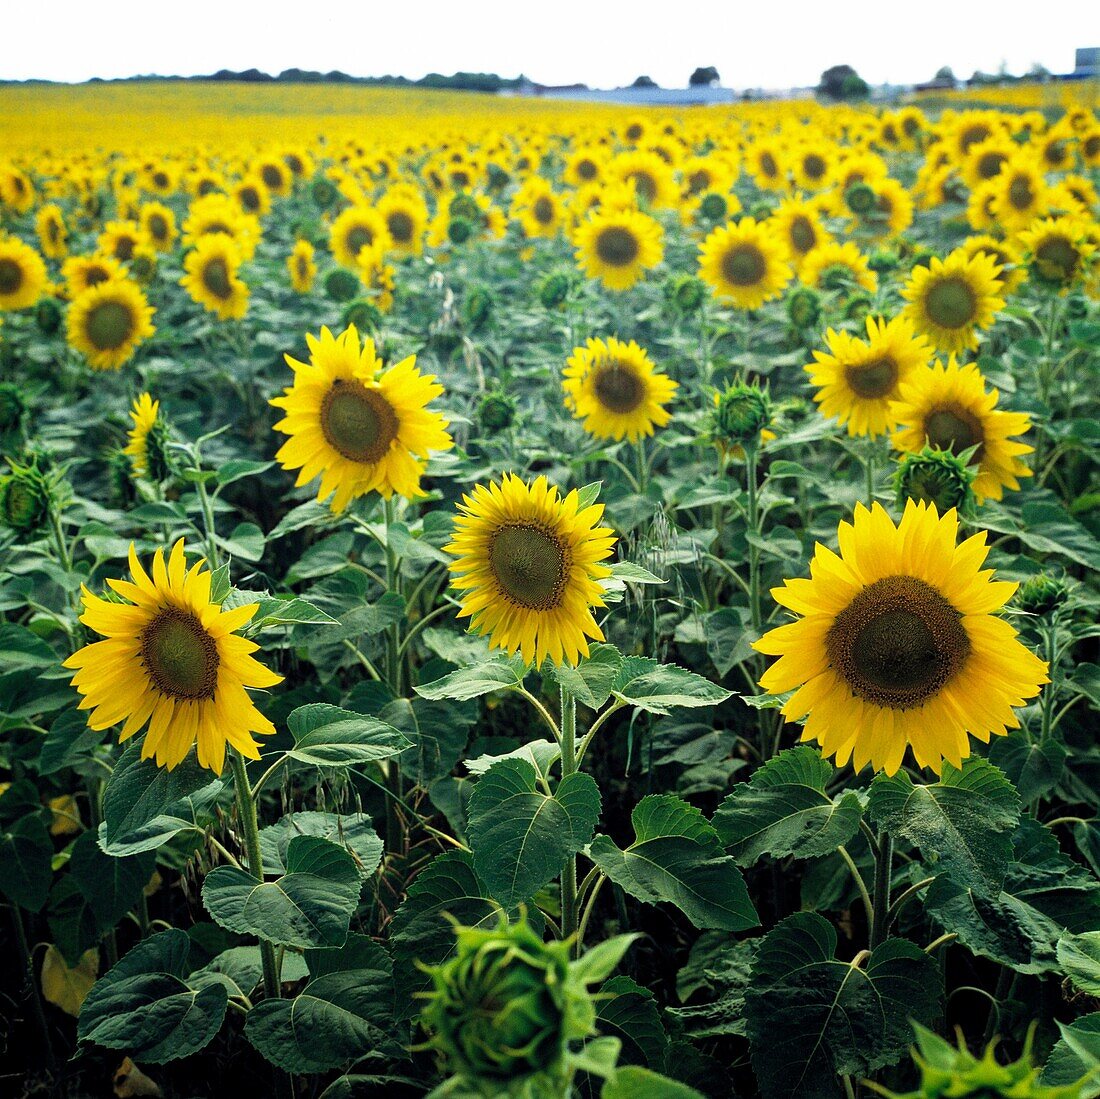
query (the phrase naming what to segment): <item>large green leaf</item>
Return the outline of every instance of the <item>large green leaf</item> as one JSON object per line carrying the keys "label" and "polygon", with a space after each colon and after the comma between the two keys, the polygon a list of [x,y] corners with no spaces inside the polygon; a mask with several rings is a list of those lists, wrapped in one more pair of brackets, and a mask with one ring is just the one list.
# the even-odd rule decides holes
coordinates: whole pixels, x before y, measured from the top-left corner
{"label": "large green leaf", "polygon": [[666,715],[672,707],[692,707],[713,706],[731,697],[732,693],[718,686],[700,675],[675,665],[662,665],[650,658],[630,656],[624,659],[611,692],[622,701],[649,712]]}
{"label": "large green leaf", "polygon": [[53,849],[49,834],[40,813],[35,812],[22,817],[0,832],[0,892],[16,905],[33,912],[39,911],[45,903],[52,880],[51,860]]}
{"label": "large green leaf", "polygon": [[496,691],[514,689],[522,686],[528,665],[519,656],[507,657],[499,656],[490,661],[462,668],[430,683],[415,688],[417,694],[428,700],[452,699],[458,701],[465,701]]}
{"label": "large green leaf", "polygon": [[1052,1050],[1041,1074],[1040,1080],[1043,1085],[1049,1087],[1065,1087],[1077,1083],[1087,1074],[1093,1074],[1081,1092],[1082,1099],[1090,1099],[1100,1094],[1100,1012],[1095,1012],[1081,1017],[1070,1024],[1058,1023],[1062,1035]]}
{"label": "large green leaf", "polygon": [[374,873],[380,862],[384,848],[383,841],[378,837],[370,817],[365,813],[339,814],[314,811],[306,811],[286,815],[275,824],[262,829],[260,833],[261,854],[265,874],[280,874],[287,870],[287,850],[294,837],[301,835],[318,836],[345,847],[355,860],[361,876],[366,877]]}
{"label": "large green leaf", "polygon": [[589,656],[584,658],[575,666],[563,664],[554,668],[553,673],[558,682],[579,702],[593,709],[599,709],[607,702],[623,664],[623,657],[615,646],[607,644],[593,644]]}
{"label": "large green leaf", "polygon": [[600,1093],[600,1099],[705,1099],[702,1092],[654,1071],[635,1065],[626,1065],[605,1082]]}
{"label": "large green leaf", "polygon": [[461,756],[478,714],[478,703],[470,701],[432,700],[417,697],[412,699],[395,699],[383,709],[380,716],[402,732],[409,745],[398,758],[400,769],[405,776],[418,785],[426,787],[451,772]]}
{"label": "large green leaf", "polygon": [[493,765],[478,781],[467,808],[468,832],[476,870],[495,898],[507,906],[530,898],[560,872],[567,857],[579,851],[591,840],[600,811],[600,796],[595,782],[588,774],[574,773],[562,778],[552,796],[538,788],[536,769],[524,759],[506,759]]}
{"label": "large green leaf", "polygon": [[911,1018],[930,1026],[940,1010],[941,995],[939,974],[934,960],[918,947],[904,939],[889,939],[872,952],[862,968],[836,958],[837,935],[832,925],[815,913],[798,913],[782,921],[766,936],[757,955],[745,997],[745,1012],[753,1065],[763,1099],[832,1099],[843,1094],[839,1075],[864,1076],[899,1059],[912,1040]]}
{"label": "large green leaf", "polygon": [[659,1067],[663,1065],[668,1038],[654,994],[627,976],[618,975],[605,982],[599,989],[597,1023],[600,1034],[616,1036],[621,1042],[620,1064],[640,1064],[649,1067]]}
{"label": "large green leaf", "polygon": [[1100,931],[1089,931],[1078,935],[1066,934],[1060,939],[1056,948],[1056,955],[1062,970],[1077,988],[1094,996],[1100,995]]}
{"label": "large green leaf", "polygon": [[990,762],[1004,772],[1015,787],[1024,803],[1028,803],[1054,789],[1060,780],[1064,769],[1067,753],[1065,746],[1055,739],[1051,738],[1042,743],[1034,744],[1020,730],[1014,730],[1007,735],[994,738],[991,744],[988,757]]}
{"label": "large green leaf", "polygon": [[78,1041],[124,1051],[142,1063],[160,1063],[192,1055],[205,1047],[218,1032],[227,1008],[227,988],[215,982],[196,989],[187,979],[190,939],[184,931],[171,928],[139,943],[95,984],[82,1005],[78,1026]]}
{"label": "large green leaf", "polygon": [[244,1034],[267,1060],[290,1073],[319,1073],[381,1053],[399,1054],[401,1047],[394,1034],[392,962],[382,947],[363,935],[353,934],[339,950],[308,951],[307,960],[312,980],[292,999],[264,1000],[249,1011]]}
{"label": "large green leaf", "polygon": [[323,703],[315,703],[300,707],[291,712],[287,720],[295,744],[288,754],[295,760],[320,766],[345,766],[386,759],[398,754],[408,747],[409,741],[396,729],[380,720]]}
{"label": "large green leaf", "polygon": [[361,880],[355,859],[343,846],[315,836],[304,835],[291,838],[286,849],[287,872],[273,882],[261,883],[241,868],[220,866],[207,876],[202,893],[204,905],[216,921],[228,930],[253,935],[280,945],[300,947],[338,947],[344,943],[360,891]]}
{"label": "large green leaf", "polygon": [[631,816],[637,838],[623,851],[608,836],[598,835],[590,845],[589,855],[612,880],[630,894],[648,903],[673,902],[696,927],[737,931],[758,925],[759,920],[735,861],[723,852],[717,833],[698,810],[673,795],[649,795],[637,804]]}
{"label": "large green leaf", "polygon": [[848,841],[858,830],[862,810],[856,794],[847,792],[834,799],[824,791],[834,769],[816,750],[807,746],[801,746],[783,752],[755,771],[750,780],[734,787],[717,811],[712,822],[724,847],[740,865],[750,866],[763,856],[809,858],[827,854]]}
{"label": "large green leaf", "polygon": [[1020,797],[1001,771],[983,759],[976,757],[966,760],[960,771],[945,762],[942,779],[933,785],[914,785],[905,771],[890,777],[880,773],[871,784],[868,812],[877,825],[895,837],[903,837],[919,848],[927,864],[949,871],[956,880],[984,889],[1001,885],[1012,858],[1011,830],[1020,817]]}

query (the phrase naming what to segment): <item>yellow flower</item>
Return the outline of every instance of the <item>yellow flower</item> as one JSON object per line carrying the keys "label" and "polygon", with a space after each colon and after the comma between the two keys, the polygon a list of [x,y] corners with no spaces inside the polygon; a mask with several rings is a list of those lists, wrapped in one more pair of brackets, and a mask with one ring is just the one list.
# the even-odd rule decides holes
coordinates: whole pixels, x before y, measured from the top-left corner
{"label": "yellow flower", "polygon": [[854,242],[827,241],[808,254],[804,259],[799,271],[799,278],[805,286],[830,290],[849,290],[858,286],[869,293],[874,293],[878,287],[877,276],[870,268],[867,258]]}
{"label": "yellow flower", "polygon": [[560,196],[555,193],[547,182],[539,177],[532,177],[516,193],[512,201],[511,212],[512,217],[518,219],[527,237],[555,237],[559,234],[564,218],[564,204]]}
{"label": "yellow flower", "polygon": [[43,255],[53,259],[62,259],[68,254],[67,242],[68,230],[61,209],[56,204],[50,203],[41,207],[36,214],[35,221],[36,230]]}
{"label": "yellow flower", "polygon": [[140,224],[148,239],[156,251],[163,252],[171,251],[178,235],[175,215],[171,208],[159,202],[149,202],[142,206],[139,213]]}
{"label": "yellow flower", "polygon": [[134,400],[130,415],[135,424],[128,434],[128,443],[122,452],[130,456],[134,477],[146,477],[149,471],[148,439],[156,424],[159,410],[159,401],[154,401],[149,393],[143,392]]}
{"label": "yellow flower", "polygon": [[709,285],[717,296],[728,300],[740,309],[756,309],[765,302],[779,296],[793,275],[785,244],[775,232],[751,217],[745,217],[740,222],[715,229],[709,234],[700,247],[699,277]]}
{"label": "yellow flower", "polygon": [[614,338],[606,340],[589,339],[584,347],[575,348],[564,371],[565,404],[583,424],[584,430],[595,437],[634,441],[653,434],[654,428],[666,424],[672,416],[665,406],[671,401],[677,388],[677,383],[655,369],[645,350],[634,342],[624,343]]}
{"label": "yellow flower", "polygon": [[782,201],[765,224],[776,229],[786,245],[792,261],[798,268],[809,254],[832,240],[831,234],[822,225],[818,207],[812,202],[799,198],[789,198]]}
{"label": "yellow flower", "polygon": [[450,450],[454,442],[445,429],[449,421],[426,406],[444,391],[433,376],[419,373],[413,355],[383,371],[372,340],[361,341],[353,325],[336,338],[324,327],[318,339],[307,333],[310,361],[307,365],[285,355],[295,375],[293,385],[270,403],[287,413],[274,429],[290,437],[275,456],[285,469],[299,469],[296,485],[302,486],[320,475],[319,501],[332,495],[331,510],[342,513],[353,499],[375,490],[388,500],[394,494],[410,498],[422,495],[419,482],[430,452]]}
{"label": "yellow flower", "polygon": [[478,485],[460,503],[453,540],[445,549],[459,558],[449,567],[454,575],[452,584],[461,594],[460,617],[469,617],[472,632],[489,635],[490,647],[521,653],[526,662],[574,665],[589,652],[589,639],[604,640],[590,608],[605,606],[600,580],[610,575],[610,568],[600,563],[611,555],[616,536],[609,528],[598,526],[604,511],[603,505],[581,506],[576,489],[564,497],[541,476],[530,486],[514,475],[506,473],[501,484]]}
{"label": "yellow flower", "polygon": [[795,690],[781,710],[788,722],[806,718],[801,740],[819,743],[824,755],[860,770],[867,764],[892,776],[900,768],[908,746],[918,765],[940,773],[944,759],[959,768],[972,751],[968,734],[984,742],[1020,725],[1013,710],[1038,694],[1047,677],[1047,665],[1021,644],[1013,627],[993,614],[1014,594],[1017,584],[992,580],[992,570],[980,570],[988,552],[984,531],[957,545],[958,519],[953,509],[941,517],[933,505],[909,501],[897,527],[877,501],[871,511],[857,504],[853,525],[842,521],[838,530],[840,556],[819,543],[807,579],[792,579],[771,591],[777,602],[802,617],[769,631],[753,647],[779,658],[761,678],[761,687],[774,694]]}
{"label": "yellow flower", "polygon": [[62,266],[62,275],[66,282],[67,291],[69,298],[75,298],[86,290],[111,280],[122,280],[126,278],[126,270],[115,258],[102,256],[72,256],[65,260]]}
{"label": "yellow flower", "polygon": [[287,260],[287,267],[290,274],[292,287],[296,293],[303,294],[307,293],[311,290],[317,272],[317,268],[314,258],[314,247],[308,240],[298,240]]}
{"label": "yellow flower", "polygon": [[895,422],[901,426],[891,440],[896,450],[918,454],[926,444],[959,454],[973,447],[977,448],[970,462],[979,466],[972,488],[980,505],[987,498],[1001,500],[1004,486],[1016,491],[1019,487],[1018,478],[1032,476],[1032,471],[1018,458],[1034,450],[1030,446],[1013,440],[1012,436],[1024,435],[1031,427],[1028,414],[997,410],[999,394],[996,389],[986,391],[983,377],[974,363],[960,367],[952,355],[946,366],[938,362],[915,372],[901,388],[898,402],[890,410]]}
{"label": "yellow flower", "polygon": [[1048,190],[1042,169],[1027,153],[1020,153],[1006,164],[995,178],[993,187],[992,210],[999,223],[1007,232],[1014,232],[1024,228],[1046,211]]}
{"label": "yellow flower", "polygon": [[932,351],[926,340],[914,334],[911,323],[899,316],[888,322],[880,318],[866,317],[867,341],[830,329],[825,333],[830,353],[814,351],[815,363],[805,366],[817,391],[814,395],[823,415],[836,418],[841,426],[847,425],[848,435],[881,435],[894,428],[897,423],[891,402],[897,399],[901,386],[915,370],[928,363]]}
{"label": "yellow flower", "polygon": [[135,221],[127,220],[109,222],[97,240],[97,250],[124,263],[128,262],[140,245],[148,245],[150,241],[146,233]]}
{"label": "yellow flower", "polygon": [[639,199],[645,205],[654,209],[674,206],[680,194],[671,167],[655,153],[642,150],[634,150],[617,156],[608,164],[608,174],[611,178],[627,184],[632,184]]}
{"label": "yellow flower", "polygon": [[252,659],[258,645],[235,634],[254,616],[259,604],[249,604],[226,611],[210,600],[211,573],[201,560],[187,570],[182,538],[173,547],[166,567],[163,550],[155,552],[151,578],[144,570],[131,543],[129,558],[132,581],[108,579],[109,586],[129,603],[103,600],[83,588],[83,624],[106,638],[81,648],[63,663],[76,672],[71,683],[83,697],[79,709],[90,710],[89,728],[100,730],[124,721],[119,740],[124,742],[149,723],[141,755],[171,770],[183,761],[196,742],[199,764],[220,774],[227,742],[248,758],[259,759],[258,747],[250,733],[271,734],[275,728],[257,709],[244,688],[271,687],[283,679]]}
{"label": "yellow flower", "polygon": [[1000,285],[1000,293],[1006,298],[1019,287],[1026,277],[1026,269],[1022,263],[1022,257],[1015,245],[1008,241],[1000,241],[988,234],[969,236],[958,250],[969,258],[981,252],[991,256],[999,269],[996,278]]}
{"label": "yellow flower", "polygon": [[48,280],[45,264],[38,252],[18,239],[0,235],[0,312],[20,310],[35,305],[46,288]]}
{"label": "yellow flower", "polygon": [[180,285],[187,289],[192,299],[223,320],[242,318],[247,311],[249,298],[248,286],[238,277],[241,255],[232,237],[222,233],[209,233],[198,238],[196,245],[186,256],[184,261],[185,275],[180,281]]}
{"label": "yellow flower", "polygon": [[1084,276],[1092,259],[1095,247],[1089,239],[1088,223],[1080,217],[1069,216],[1039,220],[1018,235],[1018,239],[1025,251],[1025,262],[1032,279],[1041,284],[1065,292]]}
{"label": "yellow flower", "polygon": [[353,269],[360,252],[363,248],[379,245],[384,248],[389,245],[388,232],[385,221],[380,213],[372,208],[364,206],[351,206],[340,214],[333,223],[330,232],[330,249],[338,264]]}
{"label": "yellow flower", "polygon": [[137,285],[126,279],[116,279],[95,286],[78,295],[68,309],[67,334],[69,343],[85,356],[90,366],[98,370],[118,369],[132,357],[137,346],[156,332],[151,322],[154,311]]}
{"label": "yellow flower", "polygon": [[934,256],[928,266],[915,266],[902,294],[908,303],[903,313],[911,319],[917,331],[928,336],[938,351],[955,352],[978,347],[978,330],[988,327],[1004,304],[998,279],[998,266],[992,257],[984,253],[968,257],[963,251],[955,250],[944,261]]}
{"label": "yellow flower", "polygon": [[577,263],[589,278],[598,279],[608,288],[614,290],[627,290],[644,277],[644,272],[660,263],[663,257],[662,232],[660,224],[654,218],[635,210],[606,210],[600,207],[578,226],[574,235]]}
{"label": "yellow flower", "polygon": [[390,243],[396,252],[407,255],[418,255],[423,251],[424,235],[428,217],[427,208],[419,192],[411,187],[400,185],[392,188],[378,201],[377,210],[385,223]]}

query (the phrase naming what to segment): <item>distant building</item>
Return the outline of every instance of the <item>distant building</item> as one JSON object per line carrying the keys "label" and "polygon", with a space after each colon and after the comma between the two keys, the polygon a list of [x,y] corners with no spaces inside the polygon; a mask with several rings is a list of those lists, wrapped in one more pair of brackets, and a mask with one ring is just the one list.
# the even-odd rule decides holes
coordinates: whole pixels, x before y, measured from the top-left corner
{"label": "distant building", "polygon": [[1100,79],[1100,47],[1090,47],[1088,48],[1077,48],[1075,52],[1075,67],[1073,71],[1060,77],[1060,79],[1071,80],[1079,80]]}

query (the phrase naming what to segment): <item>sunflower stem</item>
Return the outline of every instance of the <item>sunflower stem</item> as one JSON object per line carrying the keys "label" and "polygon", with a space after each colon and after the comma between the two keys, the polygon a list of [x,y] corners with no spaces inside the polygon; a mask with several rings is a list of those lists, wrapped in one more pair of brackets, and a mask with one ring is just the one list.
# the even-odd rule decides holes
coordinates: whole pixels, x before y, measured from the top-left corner
{"label": "sunflower stem", "polygon": [[1057,626],[1053,623],[1048,623],[1044,629],[1044,655],[1048,665],[1048,674],[1050,681],[1047,685],[1042,698],[1041,709],[1041,719],[1040,746],[1046,743],[1051,734],[1053,724],[1052,720],[1054,704],[1056,700],[1056,693],[1054,687],[1055,664],[1057,659],[1056,646]]}
{"label": "sunflower stem", "polygon": [[645,445],[644,438],[639,437],[636,444],[637,462],[637,482],[639,495],[645,495],[648,485],[648,480],[649,470]]}
{"label": "sunflower stem", "polygon": [[893,856],[893,839],[888,833],[884,832],[879,835],[874,851],[876,859],[873,911],[869,945],[872,951],[885,941],[890,917],[890,896]]}
{"label": "sunflower stem", "polygon": [[215,537],[216,528],[213,514],[212,503],[201,475],[196,481],[196,490],[201,506],[208,561],[213,571],[220,567],[220,558]]}
{"label": "sunflower stem", "polygon": [[[246,858],[250,875],[261,883],[264,879],[256,806],[247,775],[247,767],[243,756],[230,746],[227,752],[232,770],[238,811],[243,833]],[[261,939],[259,944],[262,964],[265,999],[276,999],[280,998],[280,983],[274,948],[271,943]]]}
{"label": "sunflower stem", "polygon": [[864,459],[864,467],[866,482],[866,507],[871,508],[875,500],[875,461],[878,444],[875,436],[868,436]]}
{"label": "sunflower stem", "polygon": [[[563,779],[577,771],[576,744],[576,701],[563,685],[560,689],[561,721],[561,766]],[[569,855],[561,873],[561,934],[564,942],[578,931],[576,855]]]}
{"label": "sunflower stem", "polygon": [[57,1067],[47,1021],[34,971],[33,956],[29,943],[22,909],[17,905],[12,904],[11,910],[25,978],[29,992],[36,1025],[48,1069],[52,1074]]}

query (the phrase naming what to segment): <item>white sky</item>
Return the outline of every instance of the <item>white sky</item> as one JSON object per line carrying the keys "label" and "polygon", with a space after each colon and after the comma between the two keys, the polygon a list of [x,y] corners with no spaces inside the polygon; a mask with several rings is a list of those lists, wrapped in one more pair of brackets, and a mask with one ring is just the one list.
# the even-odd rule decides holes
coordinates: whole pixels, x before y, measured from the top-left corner
{"label": "white sky", "polygon": [[1100,45],[1100,4],[1093,0],[748,0],[616,0],[544,0],[537,4],[503,0],[278,0],[238,2],[234,0],[41,0],[37,3],[5,3],[0,36],[0,79],[41,78],[68,81],[139,74],[190,75],[255,67],[274,74],[287,67],[343,71],[356,76],[394,74],[417,78],[428,72],[482,71],[511,76],[521,73],[547,84],[583,82],[598,88],[629,83],[643,72],[665,86],[683,86],[696,65],[716,65],[724,84],[734,87],[777,87],[815,84],[822,70],[835,63],[850,63],[871,83],[928,80],[940,65],[950,65],[960,78],[976,70],[995,71],[1002,62],[1017,75],[1037,61],[1056,73],[1073,69],[1075,47]]}

